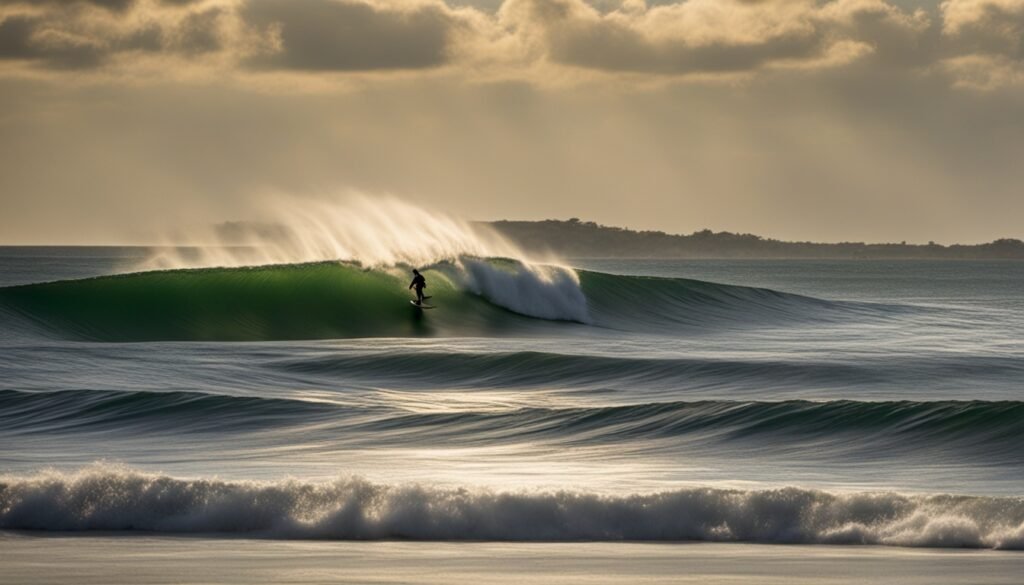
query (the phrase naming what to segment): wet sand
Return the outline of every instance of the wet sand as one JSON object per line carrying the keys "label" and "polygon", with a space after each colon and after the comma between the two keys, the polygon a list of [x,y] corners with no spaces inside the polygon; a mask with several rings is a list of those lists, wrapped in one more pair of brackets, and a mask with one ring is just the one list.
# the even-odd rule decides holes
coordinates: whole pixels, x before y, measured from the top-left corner
{"label": "wet sand", "polygon": [[81,584],[328,583],[436,584],[467,583],[595,584],[610,583],[652,584],[671,583],[730,584],[859,584],[873,582],[892,584],[1020,584],[1024,573],[1024,554],[1013,552],[842,546],[801,546],[698,543],[474,543],[291,541],[226,538],[143,536],[74,536],[27,533],[0,533],[2,560],[1,583]]}

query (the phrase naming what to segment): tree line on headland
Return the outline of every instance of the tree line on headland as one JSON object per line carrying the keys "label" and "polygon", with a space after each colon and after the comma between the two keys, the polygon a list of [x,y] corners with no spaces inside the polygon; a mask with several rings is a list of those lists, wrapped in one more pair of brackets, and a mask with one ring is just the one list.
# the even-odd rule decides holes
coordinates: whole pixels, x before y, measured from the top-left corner
{"label": "tree line on headland", "polygon": [[564,257],[671,258],[765,259],[780,258],[831,259],[1024,259],[1024,242],[1018,239],[1002,238],[989,243],[970,245],[942,245],[932,242],[926,244],[849,242],[827,243],[781,241],[750,234],[711,231],[707,229],[687,235],[670,234],[659,231],[636,231],[625,228],[606,226],[573,218],[568,220],[521,221],[497,221],[486,224],[526,251],[535,253],[552,252]]}

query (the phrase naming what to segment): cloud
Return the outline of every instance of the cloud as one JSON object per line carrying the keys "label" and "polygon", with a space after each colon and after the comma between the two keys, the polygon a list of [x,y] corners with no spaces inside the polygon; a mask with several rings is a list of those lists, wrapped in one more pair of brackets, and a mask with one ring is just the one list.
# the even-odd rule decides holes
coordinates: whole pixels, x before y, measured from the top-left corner
{"label": "cloud", "polygon": [[1003,87],[1017,85],[1024,85],[1024,67],[1020,62],[1003,57],[978,54],[964,56],[947,59],[942,64],[942,69],[948,73],[958,87],[987,91]]}
{"label": "cloud", "polygon": [[193,55],[198,54],[215,52],[227,46],[230,41],[224,30],[224,24],[229,18],[230,14],[226,9],[219,7],[214,7],[204,10],[190,13],[174,25],[164,30],[163,39],[165,45],[179,51]]}
{"label": "cloud", "polygon": [[162,10],[151,5],[97,0],[80,0],[69,2],[41,2],[26,9],[23,3],[6,3],[11,12],[0,14],[0,60],[26,61],[43,68],[62,70],[84,70],[97,69],[121,57],[132,55],[170,56],[179,55],[193,56],[223,49],[227,41],[223,31],[229,13],[224,7],[198,7],[188,10],[172,9]]}
{"label": "cloud", "polygon": [[103,58],[104,48],[88,37],[56,29],[48,28],[44,19],[30,16],[16,15],[7,18],[0,23],[0,59],[29,60],[44,62],[51,67],[73,69],[95,67]]}
{"label": "cloud", "polygon": [[987,90],[997,87],[1024,84],[1024,0],[947,0],[940,5],[943,16],[942,32],[946,43],[956,49],[942,60],[941,67],[950,74],[958,86]]}
{"label": "cloud", "polygon": [[948,0],[940,6],[944,17],[943,34],[962,51],[977,54],[997,55],[1019,61],[1024,60],[1024,0]]}
{"label": "cloud", "polygon": [[1002,37],[1005,41],[1015,44],[1019,48],[1024,41],[1021,36],[1024,31],[1024,0],[945,0],[940,7],[944,18],[943,31],[953,35],[971,32],[979,32],[989,36]]}
{"label": "cloud", "polygon": [[581,0],[507,0],[501,12],[502,21],[521,34],[532,37],[532,44],[541,47],[552,62],[564,65],[611,71],[681,74],[697,72],[746,72],[773,65],[835,65],[839,54],[851,59],[882,49],[903,51],[930,25],[924,13],[907,13],[880,0],[838,0],[824,5],[802,0],[693,0],[649,8],[642,2],[624,2],[620,9],[602,13]]}
{"label": "cloud", "polygon": [[473,9],[453,9],[440,1],[387,2],[371,0],[138,0],[76,0],[69,1],[45,0],[39,3],[7,2],[0,6],[8,9],[0,12],[0,59],[30,61],[44,68],[94,69],[131,56],[160,55],[196,60],[211,53],[221,53],[234,68],[305,72],[346,72],[440,68],[450,62],[461,40],[483,38],[476,28],[488,20]]}
{"label": "cloud", "polygon": [[469,7],[455,8],[439,0],[47,0],[34,2],[0,0],[0,59],[49,70],[98,70],[114,65],[123,68],[160,59],[174,59],[177,70],[206,66],[247,76],[284,72],[314,77],[330,74],[402,71],[410,75],[444,69],[471,79],[488,76],[539,83],[564,77],[573,71],[667,79],[722,75],[750,77],[788,69],[810,72],[853,66],[878,72],[946,76],[957,86],[989,89],[1018,82],[1024,67],[1024,0],[946,0],[936,12],[904,9],[886,0],[688,0],[650,5],[641,0],[595,3],[584,0],[505,0],[495,13]]}
{"label": "cloud", "polygon": [[454,12],[441,3],[427,3],[404,6],[378,4],[356,0],[263,0],[249,2],[241,13],[246,24],[267,32],[273,37],[276,50],[250,58],[246,64],[263,68],[312,71],[362,71],[388,69],[423,69],[441,66],[447,62],[454,31],[465,24]]}
{"label": "cloud", "polygon": [[127,10],[135,4],[137,0],[0,0],[0,6],[19,6],[43,7],[60,8],[79,8],[83,6],[89,6],[101,8],[113,12],[123,12]]}

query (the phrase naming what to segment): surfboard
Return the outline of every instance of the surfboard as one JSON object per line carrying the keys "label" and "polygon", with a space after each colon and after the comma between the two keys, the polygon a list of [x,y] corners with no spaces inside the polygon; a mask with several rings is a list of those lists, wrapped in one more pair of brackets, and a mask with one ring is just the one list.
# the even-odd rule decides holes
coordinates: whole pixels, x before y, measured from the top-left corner
{"label": "surfboard", "polygon": [[430,305],[424,304],[419,304],[415,301],[413,300],[408,301],[414,306],[418,308],[425,309],[432,309],[436,307]]}

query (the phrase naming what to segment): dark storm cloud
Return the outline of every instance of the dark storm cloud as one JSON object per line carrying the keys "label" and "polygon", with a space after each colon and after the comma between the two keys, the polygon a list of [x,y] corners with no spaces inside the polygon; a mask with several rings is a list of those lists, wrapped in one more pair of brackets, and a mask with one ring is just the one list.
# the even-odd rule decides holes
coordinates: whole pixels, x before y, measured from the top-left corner
{"label": "dark storm cloud", "polygon": [[[53,8],[42,12],[14,13],[0,20],[0,60],[27,61],[48,69],[96,69],[117,55],[129,53],[150,54],[183,54],[192,55],[219,50],[225,45],[220,31],[222,21],[227,15],[223,8],[215,7],[195,12],[173,19],[161,19],[155,16],[134,27],[116,27],[119,16],[100,25],[83,23],[79,9],[83,3],[64,3],[50,2]],[[90,2],[105,7],[123,9],[127,6],[113,2],[101,4]]]}
{"label": "dark storm cloud", "polygon": [[28,16],[12,16],[0,22],[0,60],[24,60],[40,62],[54,69],[81,69],[94,67],[101,63],[104,57],[104,51],[91,43],[86,39],[64,39],[40,40],[38,36],[45,23],[44,19]]}
{"label": "dark storm cloud", "polygon": [[125,0],[80,0],[67,2],[44,0],[38,3],[6,2],[11,9],[5,17],[0,13],[0,59],[32,61],[44,67],[85,68],[98,67],[121,53],[160,53],[191,57],[218,51],[230,52],[235,62],[254,69],[318,72],[432,68],[447,64],[453,37],[472,28],[467,19],[441,2],[383,4],[367,0],[250,0],[245,3],[203,3],[180,0],[136,4]]}
{"label": "dark storm cloud", "polygon": [[246,5],[241,14],[245,22],[274,35],[279,44],[277,51],[249,59],[248,64],[261,68],[319,71],[361,71],[387,69],[421,69],[445,64],[450,37],[459,23],[443,5],[430,4],[401,8],[379,6],[365,2],[338,0],[308,0],[301,2],[290,0],[254,0]]}
{"label": "dark storm cloud", "polygon": [[21,16],[14,16],[0,22],[0,58],[17,59],[29,59],[36,58],[36,51],[31,42],[33,32],[38,19]]}
{"label": "dark storm cloud", "polygon": [[113,12],[122,12],[126,11],[136,3],[136,0],[0,0],[0,5],[18,5],[39,7],[43,6],[65,8],[73,6],[95,6]]}

